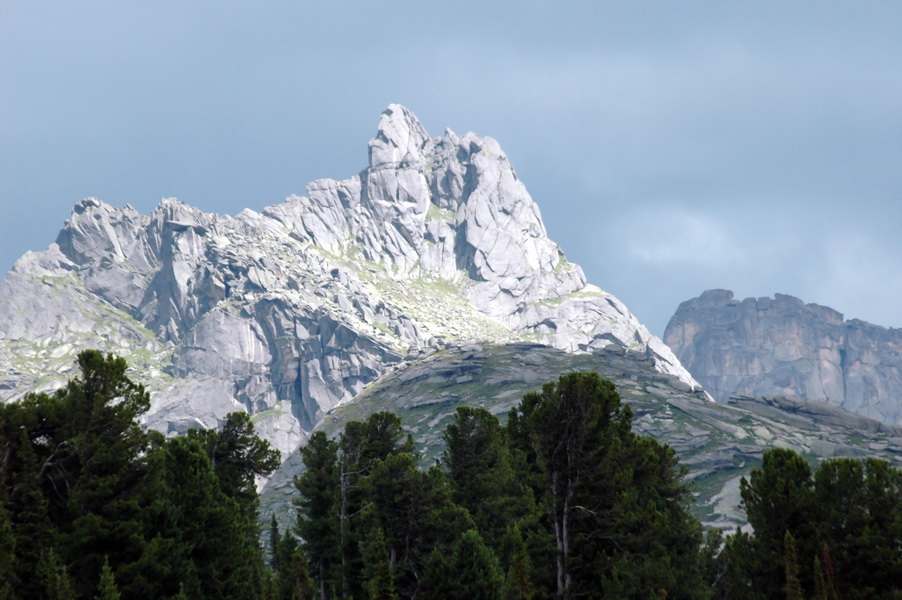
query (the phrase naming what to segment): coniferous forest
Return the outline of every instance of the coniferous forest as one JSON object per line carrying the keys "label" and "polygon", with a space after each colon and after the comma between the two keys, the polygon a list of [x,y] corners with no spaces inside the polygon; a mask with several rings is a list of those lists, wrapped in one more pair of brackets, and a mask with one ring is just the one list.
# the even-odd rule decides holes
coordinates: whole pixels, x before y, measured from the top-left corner
{"label": "coniferous forest", "polygon": [[55,394],[31,394],[19,402],[0,406],[0,599],[199,599],[406,598],[427,599],[658,598],[813,599],[902,598],[902,472],[879,460],[831,459],[813,469],[803,457],[786,449],[771,449],[740,489],[751,530],[706,533],[691,512],[692,489],[671,447],[631,432],[631,408],[622,403],[612,383],[593,373],[569,373],[525,396],[503,423],[483,408],[459,407],[443,434],[446,449],[437,464],[421,469],[415,443],[394,414],[379,411],[363,422],[350,422],[334,440],[317,430],[301,450],[306,470],[296,478],[295,522],[285,530],[273,520],[261,536],[255,480],[278,467],[278,453],[257,437],[246,413],[231,413],[218,431],[196,429],[174,439],[140,428],[140,417],[149,407],[149,394],[127,377],[124,359],[87,350],[78,356],[81,375]]}

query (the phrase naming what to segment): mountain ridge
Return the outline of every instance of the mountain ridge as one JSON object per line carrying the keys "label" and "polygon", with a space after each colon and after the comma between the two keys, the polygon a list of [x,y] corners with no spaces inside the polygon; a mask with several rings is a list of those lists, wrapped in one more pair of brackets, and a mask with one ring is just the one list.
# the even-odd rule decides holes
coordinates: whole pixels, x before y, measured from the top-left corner
{"label": "mountain ridge", "polygon": [[215,427],[229,411],[245,410],[254,415],[259,431],[285,454],[296,448],[323,415],[337,405],[348,402],[384,372],[425,348],[439,348],[450,341],[536,342],[579,354],[617,345],[646,355],[660,371],[676,376],[691,389],[701,388],[666,346],[654,336],[615,297],[588,283],[580,267],[567,261],[558,245],[548,238],[538,209],[495,140],[470,133],[460,136],[447,129],[441,138],[430,138],[412,112],[400,105],[391,105],[382,113],[375,137],[368,143],[369,166],[347,180],[318,179],[307,186],[307,196],[292,196],[259,212],[247,209],[233,217],[202,212],[175,199],[166,199],[148,216],[128,205],[119,210],[91,197],[78,202],[56,240],[46,251],[25,254],[0,284],[0,394],[8,402],[33,389],[52,389],[71,373],[73,355],[84,346],[123,354],[140,372],[154,394],[146,424],[173,436],[192,427]]}
{"label": "mountain ridge", "polygon": [[902,329],[887,328],[856,319],[846,320],[841,313],[831,308],[809,303],[785,294],[738,301],[729,290],[710,290],[681,304],[667,326],[663,338],[690,371],[718,401],[726,401],[732,396],[791,396],[826,402],[867,417],[892,424],[902,424]]}

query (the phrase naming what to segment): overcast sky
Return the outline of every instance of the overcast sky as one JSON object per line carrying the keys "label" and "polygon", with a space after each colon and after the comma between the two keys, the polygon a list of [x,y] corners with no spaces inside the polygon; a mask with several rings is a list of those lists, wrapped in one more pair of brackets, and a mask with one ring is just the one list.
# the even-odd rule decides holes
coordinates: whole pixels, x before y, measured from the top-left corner
{"label": "overcast sky", "polygon": [[97,1],[61,2],[0,0],[0,271],[6,272],[19,255],[50,245],[77,200],[87,196],[150,213],[163,197],[173,196],[209,212],[233,214],[278,203],[316,178],[349,178],[367,165],[367,146],[383,109],[394,101],[410,107],[434,137],[446,128],[497,138],[541,210],[549,233],[595,284],[615,294],[658,336],[680,302],[713,288],[733,289],[739,298],[787,293],[887,327],[902,324],[902,1],[731,2],[505,2]]}

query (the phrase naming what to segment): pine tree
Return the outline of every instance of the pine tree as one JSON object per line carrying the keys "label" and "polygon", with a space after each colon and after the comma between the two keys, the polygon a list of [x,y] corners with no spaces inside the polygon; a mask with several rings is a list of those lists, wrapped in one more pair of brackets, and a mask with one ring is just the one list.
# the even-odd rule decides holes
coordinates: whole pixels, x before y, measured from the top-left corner
{"label": "pine tree", "polygon": [[815,555],[813,568],[814,572],[814,595],[813,600],[830,600],[829,597],[826,580],[821,562],[819,557]]}
{"label": "pine tree", "polygon": [[417,597],[426,600],[442,600],[454,598],[458,595],[456,575],[448,558],[439,548],[434,548],[431,552],[419,586],[417,590]]}
{"label": "pine tree", "polygon": [[452,568],[457,580],[456,592],[451,600],[501,600],[502,593],[504,586],[504,577],[497,558],[490,548],[486,545],[476,530],[469,530],[463,534],[455,550],[452,564]]}
{"label": "pine tree", "polygon": [[289,557],[288,567],[284,574],[287,585],[283,587],[288,593],[281,596],[281,600],[305,600],[313,597],[314,590],[312,580],[310,574],[309,563],[302,547],[296,547]]}
{"label": "pine tree", "polygon": [[804,596],[799,578],[799,568],[795,540],[789,530],[787,530],[784,537],[785,542],[784,557],[784,562],[785,582],[783,588],[786,600],[804,600]]}
{"label": "pine tree", "polygon": [[[765,451],[761,468],[752,471],[749,480],[743,478],[740,482],[740,492],[749,523],[754,528],[754,570],[751,574],[755,589],[762,591],[766,597],[775,600],[783,597],[783,585],[785,581],[785,535],[788,530],[795,542],[800,564],[811,564],[816,546],[816,528],[818,521],[810,468],[802,457],[789,449],[776,448]],[[807,573],[800,575],[803,585],[810,585],[811,580]]]}
{"label": "pine tree", "polygon": [[825,585],[825,592],[827,600],[838,600],[838,596],[836,590],[836,578],[829,546],[826,542],[822,547],[822,554],[824,561],[823,565],[824,569]]}
{"label": "pine tree", "polygon": [[249,518],[255,519],[258,506],[256,487],[256,477],[267,477],[280,465],[280,456],[277,450],[272,449],[269,443],[255,435],[254,427],[249,414],[245,412],[234,412],[228,414],[220,430],[189,430],[189,437],[197,437],[207,452],[219,482],[220,489],[229,497],[236,500]]}
{"label": "pine tree", "polygon": [[15,538],[9,514],[6,508],[6,501],[5,496],[6,488],[2,481],[2,472],[0,472],[0,600],[14,600],[14,591],[20,584],[15,569]]}
{"label": "pine tree", "polygon": [[158,525],[158,535],[171,541],[163,547],[168,551],[158,556],[158,564],[148,565],[152,569],[168,570],[169,578],[159,584],[165,586],[154,593],[155,598],[176,593],[175,585],[178,581],[185,585],[185,592],[190,596],[242,598],[255,598],[262,586],[262,560],[257,538],[249,538],[245,515],[239,504],[220,489],[206,452],[197,439],[185,436],[167,440],[164,450],[165,454],[167,508],[164,519]]}
{"label": "pine tree", "polygon": [[338,579],[337,568],[340,563],[340,536],[338,514],[338,495],[339,479],[337,443],[328,439],[324,432],[318,431],[312,434],[307,443],[300,451],[305,465],[304,473],[293,480],[300,496],[294,502],[297,508],[297,532],[304,541],[304,548],[311,561],[313,577],[317,580],[321,600],[328,598],[333,582]]}
{"label": "pine tree", "polygon": [[110,567],[107,559],[105,557],[100,577],[97,594],[94,600],[120,600],[120,594],[116,585],[114,575]]}
{"label": "pine tree", "polygon": [[361,544],[361,552],[365,567],[366,589],[370,600],[393,600],[397,598],[391,566],[383,532],[381,528],[375,527]]}
{"label": "pine tree", "polygon": [[35,579],[42,592],[39,597],[49,600],[72,600],[76,596],[71,578],[66,567],[60,560],[52,546],[46,552],[42,553],[35,574]]}
{"label": "pine tree", "polygon": [[[649,438],[636,436],[631,430],[631,410],[622,404],[613,384],[593,372],[567,374],[543,386],[541,396],[525,395],[522,409],[537,464],[542,474],[548,515],[556,546],[556,592],[563,597],[579,596],[592,597],[611,596],[603,585],[620,585],[628,596],[646,593],[642,590],[662,590],[672,597],[694,598],[702,587],[698,552],[701,541],[701,527],[688,510],[691,493],[681,479],[686,469],[679,469],[672,449]],[[615,579],[613,568],[619,569]]]}
{"label": "pine tree", "polygon": [[530,600],[534,597],[535,593],[530,575],[532,568],[525,542],[516,525],[511,525],[506,536],[511,546],[510,555],[510,563],[505,580],[503,595],[504,600]]}
{"label": "pine tree", "polygon": [[48,514],[49,508],[41,487],[40,470],[33,448],[31,440],[25,428],[19,428],[10,438],[8,445],[8,469],[7,478],[10,484],[8,507],[9,521],[15,553],[13,557],[14,581],[18,579],[17,594],[23,597],[38,597],[41,592],[39,582],[34,575],[46,549],[52,546],[56,537]]}
{"label": "pine tree", "polygon": [[279,547],[281,539],[275,515],[272,513],[269,534],[270,558],[270,565],[273,571],[278,571],[279,565]]}
{"label": "pine tree", "polygon": [[265,575],[263,583],[263,589],[261,593],[261,600],[278,600],[276,577],[276,575],[268,571]]}
{"label": "pine tree", "polygon": [[453,504],[447,474],[436,466],[425,473],[418,469],[416,458],[409,454],[399,453],[374,462],[366,479],[366,497],[370,504],[367,510],[367,520],[383,530],[398,593],[401,597],[413,597],[417,592],[420,573],[426,568],[430,553],[435,548],[449,548],[462,532],[474,527],[466,510]]}
{"label": "pine tree", "polygon": [[501,543],[509,526],[522,523],[528,526],[530,519],[537,518],[535,505],[531,490],[525,485],[517,481],[511,463],[509,451],[504,441],[504,433],[496,417],[483,408],[457,407],[451,421],[442,435],[447,446],[442,461],[448,472],[452,483],[454,501],[468,510],[479,530],[497,553],[502,551]]}
{"label": "pine tree", "polygon": [[174,597],[173,595],[173,600],[189,600],[189,598],[185,591],[185,587],[184,584],[180,584],[178,593]]}

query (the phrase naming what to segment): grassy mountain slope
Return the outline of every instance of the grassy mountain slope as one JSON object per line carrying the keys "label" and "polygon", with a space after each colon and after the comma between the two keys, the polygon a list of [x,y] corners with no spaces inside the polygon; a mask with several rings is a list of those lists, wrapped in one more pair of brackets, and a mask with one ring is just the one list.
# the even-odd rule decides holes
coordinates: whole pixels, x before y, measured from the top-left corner
{"label": "grassy mountain slope", "polygon": [[[737,399],[731,404],[714,404],[675,377],[657,372],[648,358],[618,347],[591,354],[570,354],[543,345],[521,344],[500,345],[457,345],[411,357],[369,386],[352,401],[333,409],[318,426],[330,435],[338,435],[349,420],[362,420],[377,410],[396,412],[416,442],[424,467],[440,457],[443,449],[441,435],[457,405],[483,406],[504,421],[510,408],[518,404],[523,394],[540,388],[542,384],[570,371],[593,370],[612,381],[634,412],[633,430],[671,445],[689,469],[688,478],[694,482],[696,498],[695,512],[706,524],[728,528],[746,523],[739,506],[738,479],[759,464],[763,451],[774,446],[792,447],[812,461],[834,456],[877,456],[902,466],[902,428],[877,423],[819,403],[787,399]],[[293,454],[274,475],[263,491],[264,519],[273,511],[284,521],[291,512],[290,499],[296,495],[291,478],[303,468],[298,452]]]}

